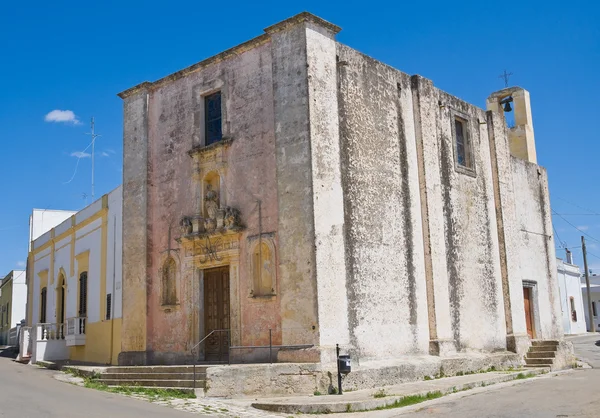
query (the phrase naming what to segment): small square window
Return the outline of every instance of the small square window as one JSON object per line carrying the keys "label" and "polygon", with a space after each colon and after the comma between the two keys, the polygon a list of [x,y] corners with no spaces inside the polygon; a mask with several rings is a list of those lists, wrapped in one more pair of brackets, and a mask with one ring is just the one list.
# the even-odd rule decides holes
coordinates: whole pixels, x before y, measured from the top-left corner
{"label": "small square window", "polygon": [[455,115],[453,129],[454,133],[455,151],[455,161],[458,166],[470,170],[474,170],[473,152],[471,140],[468,127],[468,121]]}
{"label": "small square window", "polygon": [[221,102],[221,92],[217,92],[212,94],[211,94],[204,97],[205,117],[204,124],[205,122],[205,146],[210,145],[221,140],[222,138],[222,125]]}

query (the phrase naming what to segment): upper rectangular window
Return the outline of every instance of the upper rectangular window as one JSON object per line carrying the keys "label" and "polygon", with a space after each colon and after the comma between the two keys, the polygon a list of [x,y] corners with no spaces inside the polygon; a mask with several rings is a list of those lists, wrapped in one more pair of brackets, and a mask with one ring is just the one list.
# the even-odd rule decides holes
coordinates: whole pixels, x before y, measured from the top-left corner
{"label": "upper rectangular window", "polygon": [[595,318],[597,315],[596,306],[596,302],[593,301],[592,303],[593,315]]}
{"label": "upper rectangular window", "polygon": [[456,150],[456,160],[457,164],[463,167],[471,169],[473,168],[472,148],[469,134],[467,121],[459,117],[455,117],[454,123]]}
{"label": "upper rectangular window", "polygon": [[216,92],[204,97],[205,121],[204,119],[205,131],[205,146],[210,145],[221,140],[222,138],[222,122],[221,99],[221,92]]}

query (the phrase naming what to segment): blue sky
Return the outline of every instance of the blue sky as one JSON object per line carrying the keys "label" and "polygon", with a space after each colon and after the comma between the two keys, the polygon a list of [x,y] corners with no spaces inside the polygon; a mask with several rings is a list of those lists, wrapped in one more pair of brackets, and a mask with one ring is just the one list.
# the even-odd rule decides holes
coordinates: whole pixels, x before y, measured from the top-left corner
{"label": "blue sky", "polygon": [[[122,108],[117,93],[143,81],[158,79],[262,33],[262,29],[301,11],[307,10],[342,27],[338,40],[410,74],[420,74],[433,80],[436,86],[483,108],[488,94],[504,86],[498,76],[505,68],[514,74],[510,82],[530,90],[539,163],[548,168],[553,209],[563,216],[554,215],[557,235],[572,248],[581,245],[577,227],[586,233],[591,266],[600,272],[600,201],[597,171],[600,136],[598,129],[600,86],[598,67],[600,63],[600,2],[592,1],[454,2],[443,1],[335,2],[313,1],[295,2],[115,1],[89,2],[73,1],[33,2],[4,2],[0,8],[0,77],[3,81],[0,96],[0,141],[3,173],[0,188],[4,200],[0,212],[0,277],[27,259],[28,217],[32,208],[79,210],[91,201],[91,158],[80,158],[76,173],[77,156],[89,145],[89,118],[95,116],[97,133],[101,134],[96,147],[96,198],[119,185],[122,177]],[[74,114],[54,113],[48,122],[44,118],[53,110],[70,110]],[[576,260],[580,261],[580,249],[574,248]]]}

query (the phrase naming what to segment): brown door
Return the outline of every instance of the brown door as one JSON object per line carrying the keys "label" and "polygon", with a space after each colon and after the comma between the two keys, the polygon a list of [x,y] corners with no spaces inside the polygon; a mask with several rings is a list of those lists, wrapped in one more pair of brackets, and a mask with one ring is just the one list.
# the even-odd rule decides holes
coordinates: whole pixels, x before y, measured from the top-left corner
{"label": "brown door", "polygon": [[531,294],[531,288],[524,287],[523,289],[524,301],[525,315],[527,331],[529,337],[533,339],[534,338],[533,317],[533,308]]}
{"label": "brown door", "polygon": [[219,330],[228,330],[214,332],[211,336],[207,338],[205,345],[205,361],[226,361],[228,357],[229,341],[230,315],[230,302],[229,293],[230,289],[229,276],[229,267],[207,270],[204,271],[204,281],[205,335],[209,335],[212,331]]}

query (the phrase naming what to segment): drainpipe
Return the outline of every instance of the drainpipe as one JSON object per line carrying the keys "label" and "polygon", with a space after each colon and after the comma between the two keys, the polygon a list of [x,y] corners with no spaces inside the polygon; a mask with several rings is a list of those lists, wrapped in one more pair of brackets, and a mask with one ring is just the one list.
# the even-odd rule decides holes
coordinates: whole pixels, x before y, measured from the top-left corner
{"label": "drainpipe", "polygon": [[110,318],[111,324],[110,351],[109,349],[110,355],[108,364],[112,365],[113,350],[114,336],[114,308],[116,300],[115,296],[116,268],[116,215],[112,218],[114,219],[113,224],[113,265],[112,282],[111,305],[111,314]]}

